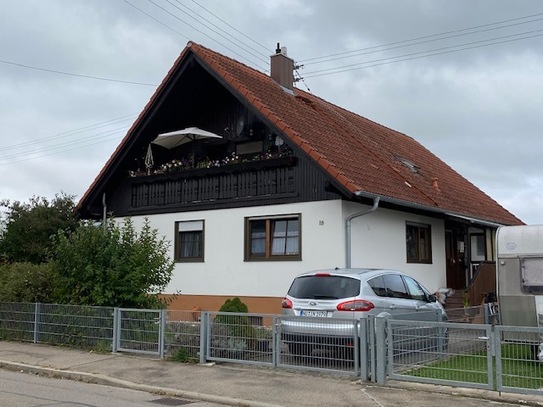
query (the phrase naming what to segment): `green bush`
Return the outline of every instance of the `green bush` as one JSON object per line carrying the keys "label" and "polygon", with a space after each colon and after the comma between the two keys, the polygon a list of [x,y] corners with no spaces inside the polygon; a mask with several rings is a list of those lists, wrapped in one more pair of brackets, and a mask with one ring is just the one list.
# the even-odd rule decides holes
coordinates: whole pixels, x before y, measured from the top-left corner
{"label": "green bush", "polygon": [[[242,333],[243,328],[249,325],[249,320],[247,316],[233,315],[232,316],[223,314],[216,317],[216,322],[227,325],[233,330],[236,331],[234,336],[245,336]],[[248,309],[247,305],[242,302],[238,297],[231,299],[227,299],[224,304],[220,307],[219,312],[222,313],[248,313]]]}
{"label": "green bush", "polygon": [[54,253],[55,259],[54,266],[59,276],[61,289],[58,294],[62,303],[99,306],[108,306],[132,308],[162,308],[166,306],[159,295],[170,281],[175,266],[169,255],[169,243],[164,237],[158,236],[158,229],[152,229],[149,220],[145,219],[138,232],[131,219],[126,217],[121,224],[110,219],[105,227],[99,227],[88,221],[70,234],[59,231],[55,238]]}
{"label": "green bush", "polygon": [[0,302],[35,302],[50,303],[55,302],[55,296],[54,294],[58,280],[57,276],[49,263],[35,264],[24,262],[16,262],[14,263],[0,264]]}
{"label": "green bush", "polygon": [[247,305],[240,300],[239,297],[236,297],[232,299],[227,299],[224,304],[220,307],[219,312],[245,313],[248,313],[248,309]]}
{"label": "green bush", "polygon": [[[225,335],[231,338],[226,342],[230,344],[236,343],[235,349],[242,347],[240,341],[244,343],[243,349],[254,349],[257,341],[257,333],[255,329],[251,324],[248,316],[242,315],[230,315],[220,314],[215,318],[215,322],[224,329],[219,329],[219,332],[226,329]],[[237,297],[226,300],[224,304],[220,307],[219,312],[224,313],[234,313],[238,314],[243,313],[248,313],[248,307]],[[221,345],[220,348],[225,347]]]}

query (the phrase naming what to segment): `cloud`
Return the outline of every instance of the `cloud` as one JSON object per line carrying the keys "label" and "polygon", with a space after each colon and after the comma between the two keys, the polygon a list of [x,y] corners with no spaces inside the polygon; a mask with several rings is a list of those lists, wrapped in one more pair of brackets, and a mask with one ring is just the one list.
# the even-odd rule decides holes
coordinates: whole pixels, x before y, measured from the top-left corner
{"label": "cloud", "polygon": [[[359,0],[231,1],[224,3],[204,0],[174,3],[141,1],[116,2],[5,0],[0,18],[2,60],[52,70],[159,85],[189,38],[265,72],[277,42],[288,47],[289,56],[305,65],[299,72],[306,78],[297,84],[333,103],[413,137],[513,213],[529,223],[543,223],[542,178],[539,155],[543,147],[539,133],[543,125],[543,79],[540,74],[543,57],[540,29],[543,15],[538,0],[477,0],[470,2],[430,1]],[[0,167],[6,175],[0,184],[0,198],[26,200],[33,195],[53,196],[61,190],[81,196],[115,149],[133,119],[115,123],[111,120],[140,113],[156,88],[81,78],[0,63],[0,73],[4,79],[0,84]],[[319,76],[310,72],[340,67],[344,72]],[[359,50],[356,56],[345,58],[352,50]],[[315,58],[329,55],[325,61]],[[29,143],[14,149],[12,145]]]}

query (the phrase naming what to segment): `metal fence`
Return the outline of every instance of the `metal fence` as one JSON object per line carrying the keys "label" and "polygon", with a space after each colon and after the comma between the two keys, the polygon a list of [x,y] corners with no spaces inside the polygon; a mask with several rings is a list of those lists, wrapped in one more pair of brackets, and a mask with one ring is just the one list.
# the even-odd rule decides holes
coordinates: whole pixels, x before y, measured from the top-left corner
{"label": "metal fence", "polygon": [[448,321],[451,322],[485,324],[495,325],[500,323],[499,312],[499,307],[497,303],[490,303],[486,304],[482,304],[477,306],[462,307],[462,308],[447,309]]}
{"label": "metal fence", "polygon": [[542,344],[543,329],[539,328],[500,326],[494,326],[493,334],[495,359],[496,363],[496,390],[503,391],[536,394],[543,394],[543,351]]}
{"label": "metal fence", "polygon": [[115,308],[114,313],[114,333],[112,349],[113,352],[126,352],[148,354],[163,357],[165,332],[165,310],[155,310],[125,309]]}
{"label": "metal fence", "polygon": [[[432,323],[422,327],[420,322],[388,320],[383,328],[387,334],[386,348],[381,350],[383,356],[387,361],[387,374],[390,379],[413,381],[518,393],[543,395],[543,328],[453,323]],[[428,333],[428,329],[434,329],[433,333]],[[384,376],[377,380],[385,381]],[[420,342],[424,337],[427,342]],[[378,327],[376,334],[381,331]]]}
{"label": "metal fence", "polygon": [[400,313],[386,317],[369,317],[358,321],[338,318],[294,317],[266,314],[150,310],[21,303],[0,303],[0,340],[17,340],[48,344],[89,348],[106,352],[123,352],[152,355],[184,362],[205,362],[210,361],[254,364],[272,367],[332,372],[358,377],[362,380],[383,383],[388,379],[411,381],[504,391],[543,394],[543,362],[543,350],[538,345],[543,342],[543,330],[536,328],[500,326],[496,324],[497,314],[492,310],[480,310],[483,320],[492,323],[478,324],[475,317],[464,315],[461,322],[441,322],[441,314],[434,312]]}
{"label": "metal fence", "polygon": [[0,339],[29,341],[46,344],[60,344],[69,346],[101,349],[105,350],[110,349],[113,336],[113,308],[48,304],[34,303],[0,303]]}
{"label": "metal fence", "polygon": [[162,315],[165,319],[164,340],[164,350],[161,356],[172,358],[181,362],[200,361],[204,362],[205,358],[200,360],[200,355],[205,355],[201,350],[206,336],[202,334],[202,328],[201,313],[192,311],[182,311],[168,310]]}
{"label": "metal fence", "polygon": [[493,357],[491,352],[492,336],[492,326],[458,323],[448,323],[440,322],[430,323],[423,326],[418,321],[408,321],[388,320],[384,329],[388,338],[385,353],[388,360],[387,367],[388,377],[392,379],[441,384],[445,384],[493,390],[494,386]]}

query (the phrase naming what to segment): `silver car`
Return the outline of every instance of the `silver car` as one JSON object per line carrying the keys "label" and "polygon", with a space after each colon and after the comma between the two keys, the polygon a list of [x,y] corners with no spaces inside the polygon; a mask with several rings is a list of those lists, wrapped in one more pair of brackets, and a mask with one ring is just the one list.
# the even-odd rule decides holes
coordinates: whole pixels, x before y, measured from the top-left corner
{"label": "silver car", "polygon": [[385,315],[393,318],[426,321],[447,321],[446,314],[442,306],[431,293],[413,278],[399,271],[383,269],[337,269],[313,271],[300,275],[295,278],[282,302],[283,316],[281,326],[281,336],[292,354],[309,355],[318,345],[353,346],[357,321],[370,315]]}

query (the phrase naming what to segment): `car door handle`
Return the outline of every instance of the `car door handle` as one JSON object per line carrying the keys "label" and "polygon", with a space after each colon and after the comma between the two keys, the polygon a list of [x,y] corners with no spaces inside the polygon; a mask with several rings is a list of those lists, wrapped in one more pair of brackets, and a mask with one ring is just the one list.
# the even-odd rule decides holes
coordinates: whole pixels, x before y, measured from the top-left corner
{"label": "car door handle", "polygon": [[390,309],[394,309],[397,307],[394,305],[390,305],[389,307]]}

